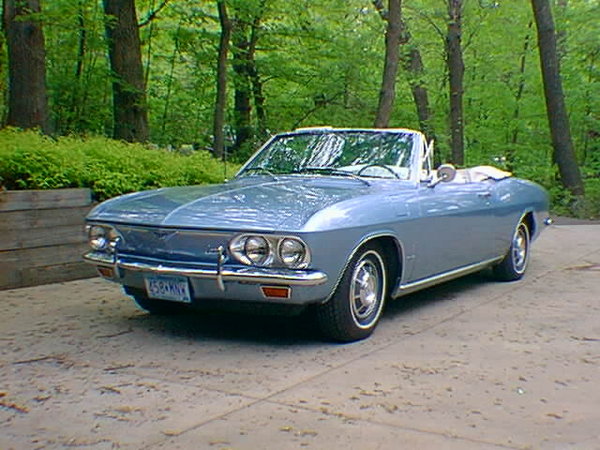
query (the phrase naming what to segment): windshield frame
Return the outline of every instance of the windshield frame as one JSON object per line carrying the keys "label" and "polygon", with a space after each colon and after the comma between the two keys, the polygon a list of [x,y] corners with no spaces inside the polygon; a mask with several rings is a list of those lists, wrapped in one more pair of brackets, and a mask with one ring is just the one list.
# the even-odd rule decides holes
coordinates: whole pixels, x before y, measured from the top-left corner
{"label": "windshield frame", "polygon": [[[299,129],[289,132],[277,134],[268,139],[243,165],[236,174],[235,178],[243,178],[245,173],[259,157],[261,153],[270,147],[276,140],[288,137],[306,135],[356,133],[364,133],[375,134],[379,133],[394,134],[408,134],[412,135],[412,146],[409,159],[407,166],[409,173],[407,178],[381,177],[360,175],[366,179],[372,180],[376,179],[380,180],[418,183],[421,172],[420,168],[422,161],[422,157],[421,152],[423,148],[424,137],[419,131],[403,128],[378,129],[360,128],[341,128],[324,127],[320,128],[315,128]],[[291,173],[287,174],[273,174],[277,177],[304,175],[316,176],[316,173]],[[353,172],[348,171],[349,174]]]}

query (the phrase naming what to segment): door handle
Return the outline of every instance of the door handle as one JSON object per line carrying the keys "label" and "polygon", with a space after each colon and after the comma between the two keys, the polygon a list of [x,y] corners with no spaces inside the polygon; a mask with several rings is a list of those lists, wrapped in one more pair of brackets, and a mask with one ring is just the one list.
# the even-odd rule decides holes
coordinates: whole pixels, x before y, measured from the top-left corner
{"label": "door handle", "polygon": [[487,191],[486,192],[482,192],[478,193],[478,197],[486,199],[491,197],[492,196],[491,192]]}

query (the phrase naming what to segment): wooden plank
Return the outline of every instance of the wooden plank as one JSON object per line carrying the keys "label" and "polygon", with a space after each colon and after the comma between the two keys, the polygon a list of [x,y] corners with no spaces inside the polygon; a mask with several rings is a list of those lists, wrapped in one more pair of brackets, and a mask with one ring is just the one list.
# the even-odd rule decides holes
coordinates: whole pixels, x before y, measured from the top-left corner
{"label": "wooden plank", "polygon": [[82,262],[82,256],[89,248],[86,242],[85,243],[69,244],[57,246],[0,251],[0,272],[8,271],[10,269],[19,269],[77,262]]}
{"label": "wooden plank", "polygon": [[0,273],[0,289],[10,289],[59,282],[69,281],[78,279],[96,277],[97,273],[94,266],[81,262],[83,263],[71,263],[41,267],[23,269],[21,270],[14,270],[9,273]]}
{"label": "wooden plank", "polygon": [[0,212],[0,232],[15,230],[28,230],[37,228],[52,227],[70,225],[77,225],[84,226],[84,218],[92,207],[88,205],[79,207],[54,209],[22,210]]}
{"label": "wooden plank", "polygon": [[46,209],[64,207],[75,207],[89,205],[91,202],[91,193],[90,189],[84,188],[76,188],[72,189],[35,190],[13,191],[4,191],[0,192],[0,211],[9,211],[33,209]]}
{"label": "wooden plank", "polygon": [[0,290],[5,289],[9,289],[21,287],[22,283],[21,278],[21,270],[12,268],[0,270]]}
{"label": "wooden plank", "polygon": [[28,286],[73,280],[98,276],[94,266],[82,262],[80,263],[70,263],[36,268],[22,269],[22,285]]}
{"label": "wooden plank", "polygon": [[56,245],[60,245],[86,242],[85,228],[83,224],[77,225],[72,225],[42,228],[38,228],[30,231],[18,230],[11,230],[0,233],[0,250],[10,250],[39,247],[46,247]]}

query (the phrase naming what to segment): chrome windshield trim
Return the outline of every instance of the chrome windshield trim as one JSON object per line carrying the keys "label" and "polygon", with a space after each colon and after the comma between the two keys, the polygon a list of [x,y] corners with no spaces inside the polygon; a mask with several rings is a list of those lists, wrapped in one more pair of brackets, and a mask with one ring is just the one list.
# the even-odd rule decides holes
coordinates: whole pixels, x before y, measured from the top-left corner
{"label": "chrome windshield trim", "polygon": [[175,275],[196,278],[216,279],[220,276],[223,281],[237,281],[259,283],[272,283],[290,285],[312,286],[322,284],[327,281],[327,275],[319,271],[307,271],[252,267],[234,268],[221,268],[220,273],[217,269],[203,268],[193,268],[161,263],[131,262],[118,259],[116,262],[116,266],[121,269],[140,272],[147,272],[164,275]]}

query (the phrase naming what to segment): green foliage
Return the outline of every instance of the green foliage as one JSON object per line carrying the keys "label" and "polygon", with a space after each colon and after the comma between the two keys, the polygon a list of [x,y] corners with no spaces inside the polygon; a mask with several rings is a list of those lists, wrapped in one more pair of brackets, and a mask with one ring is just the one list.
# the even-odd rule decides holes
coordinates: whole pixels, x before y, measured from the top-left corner
{"label": "green foliage", "polygon": [[100,137],[79,138],[73,137],[62,137],[55,140],[33,131],[24,132],[11,129],[0,130],[0,185],[7,189],[46,189],[76,187],[90,187],[96,199],[101,200],[129,192],[169,186],[214,183],[221,181],[235,172],[238,166],[230,164],[225,166],[205,151],[195,151],[188,155],[156,148],[152,148],[138,144],[131,144]]}
{"label": "green foliage", "polygon": [[[530,1],[483,0],[465,3],[462,39],[464,51],[464,117],[467,164],[503,164],[517,175],[535,180],[550,189],[557,211],[587,216],[598,213],[600,202],[600,37],[594,17],[600,16],[599,0],[551,2],[558,32],[563,83],[575,147],[587,190],[586,199],[573,199],[562,190],[553,162],[539,63],[536,31]],[[225,0],[231,18],[247,27],[259,16],[255,61],[265,100],[266,124],[269,134],[302,126],[326,125],[350,127],[371,127],[375,116],[383,66],[385,24],[370,1],[278,0]],[[184,144],[210,148],[215,97],[216,58],[220,31],[215,0],[177,0],[169,2],[140,32],[144,67],[146,71],[151,142],[163,147],[179,147]],[[106,56],[105,20],[101,2],[94,0],[57,0],[43,2],[43,21],[46,45],[48,89],[52,118],[57,134],[111,134],[112,79]],[[143,149],[96,138],[87,139],[63,138],[45,141],[43,148],[68,147],[64,154],[20,149],[11,155],[11,164],[27,166],[29,172],[3,184],[42,186],[93,184],[100,198],[119,192],[188,180],[183,167],[167,176],[149,163],[148,170],[115,172],[106,167],[121,164],[127,154]],[[432,124],[436,135],[436,151],[444,160],[448,155],[448,81],[444,54],[447,8],[444,0],[413,0],[401,3],[412,46],[419,48],[424,64],[423,81],[428,90]],[[401,63],[397,79],[395,107],[390,126],[419,128],[406,70]],[[226,134],[230,145],[234,139],[234,72],[230,68]],[[159,0],[135,0],[140,22],[163,2]],[[5,41],[0,34],[0,90],[6,91],[7,70]],[[99,164],[81,162],[80,146],[98,147]],[[240,163],[259,145],[259,137],[229,156]],[[3,158],[10,139],[3,133],[0,167],[9,163]],[[252,126],[258,131],[256,108],[252,105]],[[6,116],[6,96],[0,96],[0,111]],[[137,167],[146,167],[142,156]]]}

